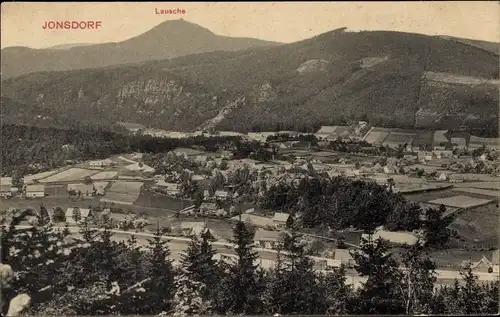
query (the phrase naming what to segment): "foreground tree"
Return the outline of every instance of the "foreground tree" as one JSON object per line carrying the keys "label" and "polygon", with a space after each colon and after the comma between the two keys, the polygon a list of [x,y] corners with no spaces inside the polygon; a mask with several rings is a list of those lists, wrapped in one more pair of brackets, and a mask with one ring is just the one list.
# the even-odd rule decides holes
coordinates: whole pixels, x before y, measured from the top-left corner
{"label": "foreground tree", "polygon": [[233,230],[233,238],[232,243],[236,244],[235,251],[237,258],[227,269],[227,273],[224,278],[219,289],[222,293],[217,305],[218,313],[243,314],[260,314],[263,310],[262,302],[260,298],[265,289],[263,273],[256,264],[258,258],[257,253],[253,251],[254,235],[253,229],[243,222],[238,221]]}
{"label": "foreground tree", "polygon": [[358,293],[358,304],[354,313],[365,314],[401,314],[405,312],[404,302],[401,298],[401,294],[398,290],[402,279],[402,275],[398,268],[398,264],[389,252],[389,246],[385,241],[380,238],[374,241],[362,239],[361,249],[352,254],[355,261],[355,269],[360,275],[368,278]]}
{"label": "foreground tree", "polygon": [[400,287],[403,300],[405,304],[405,314],[409,315],[420,314],[429,314],[433,312],[431,306],[433,298],[433,290],[437,279],[435,270],[437,265],[430,259],[428,255],[423,254],[423,247],[419,242],[404,253],[402,262],[403,270],[402,268],[403,279],[401,280]]}

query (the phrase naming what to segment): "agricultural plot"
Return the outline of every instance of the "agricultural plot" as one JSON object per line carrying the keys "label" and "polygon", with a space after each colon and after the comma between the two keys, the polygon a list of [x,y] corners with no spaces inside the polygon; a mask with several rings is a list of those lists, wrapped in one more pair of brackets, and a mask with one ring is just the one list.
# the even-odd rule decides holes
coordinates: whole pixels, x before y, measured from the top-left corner
{"label": "agricultural plot", "polygon": [[403,144],[408,143],[406,144],[411,144],[416,134],[412,133],[391,132],[385,139],[383,143],[386,144],[392,144],[390,143],[397,144]]}
{"label": "agricultural plot", "polygon": [[487,148],[491,148],[496,149],[500,147],[500,139],[498,138],[482,138],[474,136],[470,136],[469,147],[472,148],[479,148],[483,146],[483,145],[487,147]]}
{"label": "agricultural plot", "polygon": [[458,192],[463,192],[468,193],[477,194],[485,196],[489,196],[497,198],[499,197],[500,191],[490,190],[485,189],[469,188],[455,188],[454,190]]}
{"label": "agricultural plot", "polygon": [[90,176],[96,173],[96,171],[95,170],[91,170],[79,168],[71,168],[69,169],[61,172],[43,179],[40,179],[39,182],[43,183],[58,182],[73,181],[82,180],[86,177]]}
{"label": "agricultural plot", "polygon": [[493,201],[492,200],[480,199],[468,196],[461,195],[429,201],[429,203],[440,205],[442,204],[446,206],[454,207],[459,208],[471,208],[480,206],[485,205]]}
{"label": "agricultural plot", "polygon": [[142,182],[124,182],[118,181],[114,183],[113,184],[109,190],[111,192],[121,193],[130,194],[139,194],[143,184]]}
{"label": "agricultural plot", "polygon": [[119,173],[115,171],[102,171],[104,172],[100,172],[90,177],[92,180],[96,180],[113,179]]}
{"label": "agricultural plot", "polygon": [[498,238],[498,229],[500,225],[498,215],[498,209],[494,203],[463,212],[458,217],[450,226],[451,229],[456,230],[459,236],[463,238],[467,242],[477,247],[486,249],[493,248],[498,248],[499,241]]}
{"label": "agricultural plot", "polygon": [[143,183],[141,182],[124,182],[116,181],[111,187],[106,194],[100,201],[103,202],[120,204],[131,205],[139,198],[141,187],[142,189]]}
{"label": "agricultural plot", "polygon": [[497,180],[492,182],[472,182],[460,183],[454,184],[455,189],[456,188],[472,188],[485,189],[496,190],[500,190],[500,184]]}
{"label": "agricultural plot", "polygon": [[110,203],[120,204],[127,205],[133,205],[136,200],[138,196],[139,195],[135,196],[130,194],[119,193],[113,192],[108,192],[105,197],[101,198],[99,202]]}
{"label": "agricultural plot", "polygon": [[387,132],[374,132],[372,129],[372,132],[371,132],[366,136],[365,141],[371,144],[376,143],[382,143],[385,139],[389,133]]}
{"label": "agricultural plot", "polygon": [[49,171],[35,174],[31,175],[28,175],[24,176],[23,181],[24,179],[24,184],[29,184],[34,182],[35,181],[48,177],[57,173],[59,171],[57,170],[52,170],[54,171]]}

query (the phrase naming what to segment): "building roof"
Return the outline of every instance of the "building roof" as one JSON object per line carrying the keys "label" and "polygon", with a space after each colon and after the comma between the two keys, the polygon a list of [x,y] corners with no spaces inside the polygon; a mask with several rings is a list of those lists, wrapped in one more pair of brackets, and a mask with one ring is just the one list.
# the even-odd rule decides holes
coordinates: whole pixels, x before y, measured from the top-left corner
{"label": "building roof", "polygon": [[215,196],[219,196],[224,197],[228,196],[228,192],[226,191],[217,190],[215,193]]}
{"label": "building roof", "polygon": [[[250,214],[241,214],[241,221],[245,222],[247,221],[257,226],[264,227],[273,225],[272,219],[266,217],[258,216]],[[233,220],[239,220],[240,215],[230,218]]]}
{"label": "building roof", "polygon": [[45,191],[45,185],[41,184],[36,184],[38,185],[27,185],[26,187],[26,191],[29,192],[40,192]]}
{"label": "building roof", "polygon": [[81,208],[75,207],[77,208],[67,208],[66,212],[65,214],[66,218],[73,217],[74,209],[78,209],[80,212],[80,216],[83,218],[89,217],[90,213],[91,215],[91,210],[87,208]]}
{"label": "building roof", "polygon": [[492,264],[484,255],[478,262],[474,262],[471,267],[472,269],[480,267],[481,263],[482,264],[487,267],[491,267]]}
{"label": "building roof", "polygon": [[265,230],[256,230],[255,232],[255,236],[254,240],[259,241],[268,241],[275,242],[279,241],[280,237],[280,232]]}
{"label": "building roof", "polygon": [[344,263],[349,261],[353,259],[352,255],[350,254],[350,250],[346,249],[337,249],[335,250],[334,259],[340,261]]}
{"label": "building roof", "polygon": [[12,184],[12,177],[1,177],[0,180],[0,185],[7,185],[11,186]]}
{"label": "building roof", "polygon": [[74,190],[75,191],[79,191],[83,193],[87,192],[91,193],[94,189],[93,184],[74,183],[75,184],[68,184],[67,187],[68,191]]}
{"label": "building roof", "polygon": [[282,222],[286,222],[290,216],[290,214],[286,213],[275,213],[273,218],[272,221]]}

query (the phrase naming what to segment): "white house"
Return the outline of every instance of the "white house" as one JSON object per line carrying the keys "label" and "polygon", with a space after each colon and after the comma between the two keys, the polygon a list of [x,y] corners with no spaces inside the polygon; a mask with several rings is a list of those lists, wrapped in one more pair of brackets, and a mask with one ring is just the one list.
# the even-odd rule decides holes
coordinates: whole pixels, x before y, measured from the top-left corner
{"label": "white house", "polygon": [[35,185],[27,185],[26,188],[26,197],[44,197],[45,195],[45,186],[42,184],[39,184]]}
{"label": "white house", "polygon": [[152,173],[156,170],[155,169],[149,166],[142,163],[135,163],[133,164],[127,165],[125,168],[131,171],[140,171],[145,172]]}
{"label": "white house", "polygon": [[215,193],[215,197],[219,199],[226,199],[229,195],[227,191],[217,190]]}
{"label": "white house", "polygon": [[261,230],[256,230],[255,233],[255,239],[254,239],[257,246],[264,248],[271,249],[275,248],[275,247],[279,241],[280,236],[280,233],[275,231]]}
{"label": "white house", "polygon": [[282,229],[286,227],[286,223],[290,216],[290,214],[284,213],[275,213],[273,218],[272,219],[274,226],[278,229]]}
{"label": "white house", "polygon": [[[90,209],[74,207],[75,208],[67,208],[65,215],[66,221],[67,223],[72,224],[76,224],[77,222],[81,222],[91,218],[93,217],[93,213]],[[75,221],[75,212],[79,212],[79,218],[81,218],[77,221]]]}
{"label": "white house", "polygon": [[163,189],[166,190],[169,195],[176,195],[180,194],[180,184],[174,183],[170,183],[164,181],[164,180],[160,180],[156,182],[156,184],[158,187]]}
{"label": "white house", "polygon": [[90,161],[88,162],[89,166],[96,167],[108,167],[116,164],[117,163],[108,158],[107,158],[103,160],[96,160]]}
{"label": "white house", "polygon": [[6,198],[12,196],[11,187],[12,189],[12,178],[10,177],[1,177],[0,182],[0,197]]}

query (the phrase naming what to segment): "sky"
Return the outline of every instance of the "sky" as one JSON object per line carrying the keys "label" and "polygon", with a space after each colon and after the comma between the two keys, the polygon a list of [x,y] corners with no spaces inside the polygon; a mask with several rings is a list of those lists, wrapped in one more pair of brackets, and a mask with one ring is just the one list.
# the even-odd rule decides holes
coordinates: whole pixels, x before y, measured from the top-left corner
{"label": "sky", "polygon": [[[342,27],[354,30],[389,30],[434,35],[444,35],[490,41],[500,42],[500,3],[492,1],[394,2],[281,2],[175,2],[169,3],[149,2],[65,3],[5,2],[1,3],[1,47],[16,46],[27,46],[33,48],[44,48],[62,44],[119,42],[143,33],[164,21],[181,18],[200,25],[219,35],[238,37],[252,37],[267,40],[288,43],[301,40]],[[79,21],[85,20],[102,21],[102,27],[92,30],[50,30],[42,28],[46,21],[62,21],[60,20]],[[157,15],[154,10],[182,8],[187,13],[172,15]]]}

